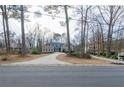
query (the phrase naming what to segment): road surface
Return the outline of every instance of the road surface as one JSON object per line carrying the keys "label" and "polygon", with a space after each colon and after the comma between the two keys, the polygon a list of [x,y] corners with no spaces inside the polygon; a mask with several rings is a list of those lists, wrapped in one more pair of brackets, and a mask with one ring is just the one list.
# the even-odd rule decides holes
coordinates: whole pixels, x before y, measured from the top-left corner
{"label": "road surface", "polygon": [[124,67],[122,66],[0,66],[0,87],[121,87],[123,86],[124,88]]}

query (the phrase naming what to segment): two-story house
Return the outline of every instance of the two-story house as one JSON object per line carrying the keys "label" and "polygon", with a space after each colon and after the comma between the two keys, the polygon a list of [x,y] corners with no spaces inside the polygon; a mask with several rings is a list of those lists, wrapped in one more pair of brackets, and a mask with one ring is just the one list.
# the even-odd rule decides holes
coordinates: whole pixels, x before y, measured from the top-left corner
{"label": "two-story house", "polygon": [[[68,51],[68,49],[67,44],[62,43],[58,42],[49,42],[51,43],[46,43],[46,44],[42,46],[42,52],[64,52]],[[73,46],[71,44],[71,49],[73,52]]]}

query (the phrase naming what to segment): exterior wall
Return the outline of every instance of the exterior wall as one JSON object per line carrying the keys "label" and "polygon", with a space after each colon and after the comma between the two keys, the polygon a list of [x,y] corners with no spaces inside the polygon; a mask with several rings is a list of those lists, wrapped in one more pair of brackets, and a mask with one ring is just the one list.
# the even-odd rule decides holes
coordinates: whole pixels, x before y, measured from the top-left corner
{"label": "exterior wall", "polygon": [[42,52],[54,52],[54,48],[51,46],[43,46],[42,48]]}
{"label": "exterior wall", "polygon": [[[47,44],[43,46],[42,47],[42,52],[64,52],[68,51],[68,48],[66,44],[60,43],[49,43],[51,44]],[[71,45],[71,49],[73,52],[73,47]]]}
{"label": "exterior wall", "polygon": [[47,45],[42,46],[42,52],[54,52],[54,49],[52,45],[51,44],[47,44]]}
{"label": "exterior wall", "polygon": [[[64,52],[68,51],[68,46],[65,44],[64,44],[61,49],[62,53],[64,49]],[[74,52],[74,49],[72,45],[70,47],[72,52],[73,50]]]}

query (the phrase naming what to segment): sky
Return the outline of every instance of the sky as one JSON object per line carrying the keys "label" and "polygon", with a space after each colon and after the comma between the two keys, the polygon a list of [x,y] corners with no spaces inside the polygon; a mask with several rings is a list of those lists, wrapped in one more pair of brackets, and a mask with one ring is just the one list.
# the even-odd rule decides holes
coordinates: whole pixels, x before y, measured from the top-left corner
{"label": "sky", "polygon": [[[58,33],[63,34],[61,33],[66,33],[66,26],[62,26],[60,25],[60,21],[66,22],[65,21],[65,15],[64,13],[57,16],[59,16],[64,17],[62,18],[56,18],[54,19],[50,16],[46,16],[46,14],[45,16],[46,12],[44,12],[42,8],[37,5],[35,5],[31,6],[29,9],[28,7],[28,11],[32,12],[33,13],[27,13],[26,11],[25,15],[29,15],[28,19],[30,20],[29,22],[25,21],[25,33],[28,33],[27,27],[29,27],[30,25],[31,28],[35,26],[37,25],[35,24],[40,24],[42,29],[46,28],[50,30],[51,32]],[[12,19],[14,18],[9,18],[9,25],[10,31],[15,32],[16,32],[17,36],[20,35],[21,37],[21,25],[20,20]],[[77,21],[73,20],[70,20],[69,24],[70,30],[70,38],[71,40],[74,39],[74,34],[77,34],[79,30],[77,31],[75,31],[76,26],[77,27],[81,27],[78,25],[77,26]],[[73,16],[74,19],[78,19],[80,17],[75,14],[77,13],[74,13],[73,9],[68,9],[69,18],[71,16]],[[3,32],[2,19],[0,14],[0,33]],[[37,12],[38,11],[40,11],[42,15],[42,16],[37,17],[33,12]],[[98,11],[94,11],[92,12],[96,14],[97,12]],[[108,31],[105,29],[104,29],[104,30]],[[92,13],[91,14],[92,16]],[[89,35],[90,37],[90,34]]]}
{"label": "sky", "polygon": [[[46,28],[50,29],[50,31],[61,33],[63,33],[65,30],[65,28],[61,26],[60,25],[59,21],[62,21],[60,20],[65,21],[61,19],[54,19],[53,21],[52,17],[43,15],[39,17],[37,17],[33,14],[30,13],[30,16],[31,22],[27,23],[28,24],[34,25],[34,24],[38,23],[42,25],[42,27],[46,27]],[[35,12],[39,11],[44,14],[44,11],[40,8],[39,8],[36,6],[32,6],[32,8],[28,10],[34,12]]]}
{"label": "sky", "polygon": [[[61,33],[66,33],[66,28],[65,26],[61,26],[60,24],[60,20],[61,21],[65,22],[65,19],[63,18],[56,18],[54,19],[50,16],[49,16],[43,15],[46,14],[47,13],[43,11],[43,9],[37,6],[34,5],[32,6],[29,8],[28,7],[28,11],[33,12],[41,11],[40,12],[42,13],[40,14],[43,14],[42,16],[36,17],[37,16],[33,13],[25,13],[26,16],[28,14],[29,15],[28,19],[30,19],[30,22],[25,21],[25,33],[28,33],[27,26],[29,26],[34,27],[37,23],[41,25],[43,29],[46,28],[47,28],[52,32],[58,33],[63,34]],[[20,20],[16,20],[12,18],[9,18],[9,25],[10,31],[15,32],[16,32],[17,35],[21,35],[21,27]],[[72,39],[74,32],[75,24],[76,22],[71,20],[69,24],[70,24],[70,36]],[[0,26],[1,24],[0,28],[0,32],[4,31],[3,30],[2,27],[2,23],[1,16],[0,14]],[[68,10],[68,13],[71,14],[72,12],[72,10]],[[64,13],[60,15],[59,16],[65,17]]]}

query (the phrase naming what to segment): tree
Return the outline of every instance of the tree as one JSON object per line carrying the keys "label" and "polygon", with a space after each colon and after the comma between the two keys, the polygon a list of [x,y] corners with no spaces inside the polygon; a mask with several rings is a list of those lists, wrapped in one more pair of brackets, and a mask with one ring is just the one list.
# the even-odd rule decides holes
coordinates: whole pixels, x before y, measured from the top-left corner
{"label": "tree", "polygon": [[[86,31],[87,29],[85,28],[88,28],[89,23],[88,25],[88,20],[87,20],[89,16],[88,15],[89,9],[92,7],[90,6],[80,6],[76,8],[77,15],[78,13],[80,17],[79,21],[80,19],[80,23],[81,27],[80,26],[81,30],[81,36],[80,34],[81,38],[81,42],[80,51],[80,55],[82,58],[82,55],[86,53],[86,50],[85,50],[87,46],[86,43],[87,35],[86,35]],[[78,25],[79,27],[79,24]],[[88,31],[87,33],[88,34]]]}
{"label": "tree", "polygon": [[89,38],[89,23],[87,21],[87,26],[86,39],[86,47],[85,45],[86,49],[86,53],[88,53],[88,48],[89,48],[88,44],[89,40],[88,42]]}
{"label": "tree", "polygon": [[32,32],[31,33],[32,29],[31,26],[27,26],[27,29],[28,33],[26,35],[26,39],[30,49],[34,48],[33,47],[33,36],[34,36]]}
{"label": "tree", "polygon": [[104,37],[102,24],[99,20],[96,19],[97,22],[100,28],[100,33],[99,31],[100,35],[100,40],[101,44],[100,42],[101,46],[100,44],[101,48],[100,47],[102,54],[104,54],[104,48],[105,50],[104,46],[105,48],[104,41]]}
{"label": "tree", "polygon": [[6,53],[8,50],[8,46],[6,33],[5,24],[5,13],[4,15],[5,11],[4,13],[4,8],[2,4],[0,7],[2,11],[2,21],[3,27],[4,37],[5,41],[4,39],[5,43]]}
{"label": "tree", "polygon": [[124,10],[121,6],[104,6],[102,7],[98,7],[100,13],[103,20],[106,24],[108,28],[107,35],[107,57],[110,57],[111,51],[111,45],[113,33],[113,29],[116,22],[123,12]]}
{"label": "tree", "polygon": [[26,55],[26,51],[25,40],[25,36],[24,23],[24,14],[23,5],[20,6],[21,12],[21,26],[22,38],[22,56]]}
{"label": "tree", "polygon": [[66,33],[62,33],[61,36],[61,42],[64,43],[65,43],[66,37]]}
{"label": "tree", "polygon": [[54,33],[53,38],[56,42],[60,41],[61,37],[62,36],[58,33]]}
{"label": "tree", "polygon": [[4,15],[3,19],[4,18],[5,19],[6,27],[6,35],[7,37],[6,36],[7,40],[7,52],[10,53],[10,37],[9,26],[8,19],[7,8],[5,4],[3,7]]}
{"label": "tree", "polygon": [[67,35],[67,40],[68,44],[67,42],[68,46],[68,52],[70,56],[71,53],[70,43],[70,39],[69,26],[69,20],[68,16],[67,5],[64,5],[65,12],[66,22]]}
{"label": "tree", "polygon": [[96,45],[95,40],[95,34],[94,29],[92,29],[93,39],[92,37],[93,43],[92,41],[93,45],[93,53],[95,56],[96,52],[96,47],[95,43]]}
{"label": "tree", "polygon": [[[62,10],[64,10],[65,18],[66,22],[66,26],[67,38],[68,52],[69,56],[71,52],[70,43],[70,38],[69,27],[69,23],[68,10],[68,6],[66,5],[62,6],[64,5],[57,5],[51,6],[52,5],[44,7],[44,10],[48,12],[48,13],[53,15],[51,16],[54,18],[56,18],[56,15],[60,13],[61,13]],[[60,22],[61,26],[63,24],[64,23]],[[62,24],[61,24],[61,23],[62,23]]]}

